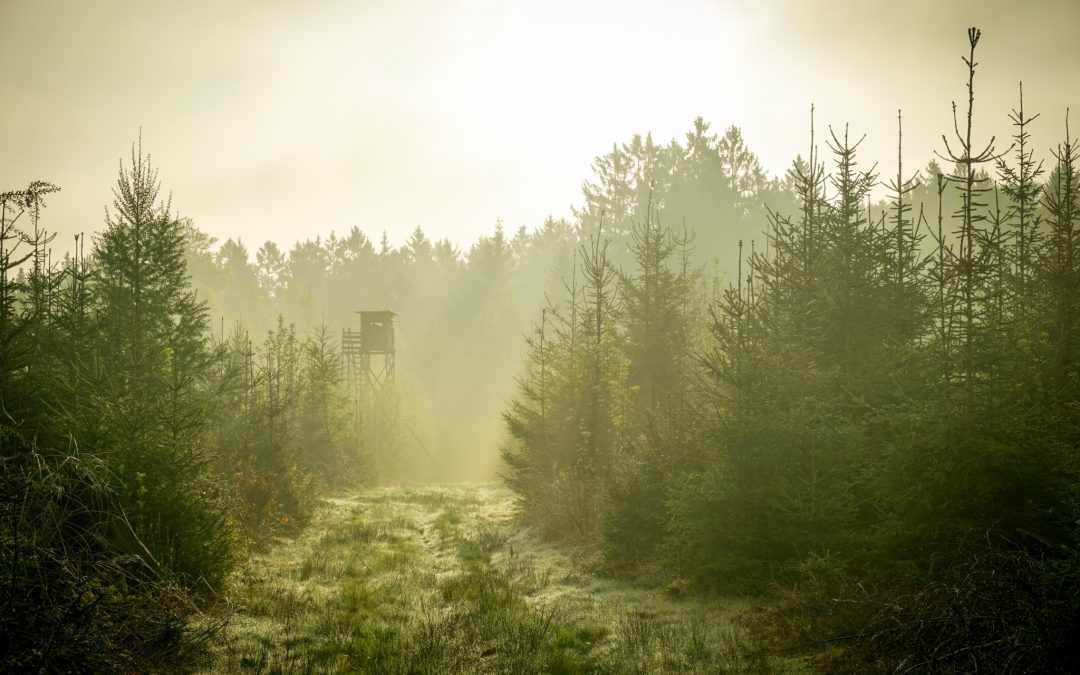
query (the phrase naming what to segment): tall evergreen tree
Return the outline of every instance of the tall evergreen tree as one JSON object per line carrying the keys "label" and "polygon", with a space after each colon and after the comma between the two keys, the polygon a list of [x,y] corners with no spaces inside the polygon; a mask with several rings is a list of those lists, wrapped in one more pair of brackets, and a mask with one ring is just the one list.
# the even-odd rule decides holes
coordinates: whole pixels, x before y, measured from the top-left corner
{"label": "tall evergreen tree", "polygon": [[206,442],[211,394],[206,385],[215,355],[210,349],[205,305],[196,298],[188,276],[183,225],[159,199],[158,175],[139,144],[132,149],[130,166],[121,165],[106,228],[95,240],[96,275],[93,282],[100,333],[95,407],[102,422],[97,448],[114,456],[126,507],[139,534],[158,558],[192,586],[201,580],[215,587],[222,582],[232,562],[230,525]]}

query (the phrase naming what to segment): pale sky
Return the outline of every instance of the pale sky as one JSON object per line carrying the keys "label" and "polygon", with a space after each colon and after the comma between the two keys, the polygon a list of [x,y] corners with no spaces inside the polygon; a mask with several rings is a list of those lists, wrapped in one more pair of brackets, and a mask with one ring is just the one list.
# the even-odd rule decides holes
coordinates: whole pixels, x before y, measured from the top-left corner
{"label": "pale sky", "polygon": [[862,157],[888,175],[895,172],[896,110],[905,110],[905,165],[923,167],[951,125],[950,101],[965,99],[966,26],[983,28],[977,79],[977,137],[1009,134],[1007,117],[1023,78],[1027,110],[1043,114],[1032,128],[1037,149],[1046,150],[1063,136],[1066,105],[1080,109],[1080,3],[1074,0],[855,2],[689,0],[598,2],[582,0],[272,0],[233,2],[0,0],[0,190],[17,189],[38,178],[59,184],[63,192],[51,197],[44,223],[59,234],[54,247],[64,251],[76,232],[101,230],[120,156],[126,157],[139,130],[177,210],[218,239],[241,237],[252,252],[267,238],[289,247],[296,240],[357,225],[376,240],[384,230],[399,245],[418,224],[432,238],[447,237],[466,248],[501,219],[508,228],[539,226],[547,214],[569,217],[594,157],[637,132],[651,131],[659,142],[681,137],[700,114],[718,131],[736,124],[769,173],[779,175],[808,144],[809,106],[816,103],[818,123],[868,134]]}

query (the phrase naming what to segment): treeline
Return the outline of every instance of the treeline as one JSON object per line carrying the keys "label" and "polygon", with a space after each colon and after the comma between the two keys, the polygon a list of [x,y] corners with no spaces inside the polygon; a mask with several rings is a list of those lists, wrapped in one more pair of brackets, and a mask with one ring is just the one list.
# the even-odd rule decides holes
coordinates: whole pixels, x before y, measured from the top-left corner
{"label": "treeline", "polygon": [[715,264],[764,215],[763,202],[786,204],[792,200],[788,181],[768,180],[735,126],[717,136],[699,117],[682,140],[661,144],[639,134],[595,160],[594,175],[583,187],[584,198],[573,223],[550,217],[536,229],[505,229],[501,223],[465,250],[445,239],[433,241],[418,226],[401,246],[392,246],[385,235],[372,239],[359,227],[300,240],[286,250],[270,240],[251,251],[239,238],[218,242],[188,223],[188,259],[194,288],[207,303],[215,333],[228,336],[238,323],[258,339],[275,326],[280,315],[302,335],[325,329],[335,340],[344,328],[358,327],[357,310],[395,311],[398,378],[390,395],[399,422],[367,445],[375,446],[373,469],[384,476],[399,475],[443,480],[491,477],[497,465],[497,447],[503,435],[498,413],[513,394],[512,374],[521,358],[520,336],[529,330],[531,314],[562,289],[562,279],[570,276],[584,224],[604,213],[606,231],[614,237],[613,259],[624,260],[634,214],[656,194],[690,222],[723,223],[699,232],[689,253],[695,265],[706,265],[711,272],[735,273],[725,259]]}
{"label": "treeline", "polygon": [[[942,155],[950,170],[881,178],[857,163],[858,140],[830,127],[822,155],[812,127],[809,157],[797,160],[786,178],[795,202],[770,207],[758,244],[740,242],[729,251],[739,270],[725,289],[709,283],[693,262],[694,238],[663,181],[650,180],[651,197],[633,204],[627,256],[617,262],[618,228],[602,206],[588,211],[591,233],[559,299],[541,311],[526,341],[527,355],[506,420],[511,438],[502,451],[525,519],[553,536],[575,536],[599,545],[613,566],[668,569],[675,579],[722,591],[778,591],[784,601],[770,619],[782,646],[826,652],[828,670],[1069,672],[1077,666],[1080,494],[1080,183],[1077,176],[1078,145],[1066,129],[1048,167],[1035,160],[1030,114],[1020,101],[1010,115],[1016,134],[1004,152],[973,136],[976,30],[970,37],[968,95]],[[619,202],[602,190],[586,192],[591,205]],[[870,190],[883,183],[891,196],[874,204]]]}
{"label": "treeline", "polygon": [[262,244],[252,256],[241,241],[230,239],[220,245],[190,225],[188,257],[194,286],[207,301],[210,314],[215,317],[214,332],[228,336],[239,325],[257,339],[276,328],[279,316],[301,336],[321,333],[330,344],[338,345],[342,329],[359,329],[359,310],[395,311],[396,377],[392,387],[381,388],[370,403],[382,405],[382,415],[397,419],[367,440],[372,470],[382,477],[461,479],[493,475],[500,427],[497,413],[513,391],[507,377],[521,357],[517,339],[527,327],[529,314],[571,265],[576,230],[564,220],[548,219],[537,231],[507,233],[499,223],[464,252],[447,240],[432,241],[418,227],[400,247],[391,246],[384,235],[377,244],[356,226],[343,235],[332,233],[299,241],[284,253],[273,241]]}

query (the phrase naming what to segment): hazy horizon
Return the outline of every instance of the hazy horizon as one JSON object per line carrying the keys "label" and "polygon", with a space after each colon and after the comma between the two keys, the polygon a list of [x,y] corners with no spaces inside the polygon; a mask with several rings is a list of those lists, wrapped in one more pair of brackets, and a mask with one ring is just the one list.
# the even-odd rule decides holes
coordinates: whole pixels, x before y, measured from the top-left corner
{"label": "hazy horizon", "polygon": [[[176,210],[219,241],[240,237],[252,251],[269,238],[287,248],[298,240],[358,226],[376,241],[383,230],[396,247],[419,225],[431,239],[447,238],[465,249],[500,220],[508,230],[538,227],[547,215],[569,218],[594,158],[637,133],[651,132],[659,143],[681,138],[700,115],[717,131],[737,125],[769,175],[780,175],[808,144],[809,107],[816,104],[819,129],[850,123],[853,135],[868,134],[861,156],[887,177],[895,171],[896,110],[904,109],[906,168],[924,167],[952,122],[948,102],[964,98],[965,27],[978,24],[983,30],[976,87],[980,139],[995,133],[1004,149],[1019,79],[1024,78],[1026,110],[1042,115],[1031,129],[1040,155],[1063,136],[1065,108],[1080,85],[1078,52],[1059,48],[1080,18],[1080,6],[1065,0],[1017,5],[1005,2],[906,3],[766,3],[684,0],[672,3],[462,2],[349,3],[345,1],[159,5],[123,1],[104,4],[5,3],[0,10],[8,34],[0,44],[8,104],[0,108],[1,188],[18,189],[39,178],[63,188],[49,199],[47,227],[58,234],[53,248],[66,250],[74,233],[100,231],[120,157],[127,157],[139,130]],[[880,63],[883,43],[894,49],[895,60]]]}

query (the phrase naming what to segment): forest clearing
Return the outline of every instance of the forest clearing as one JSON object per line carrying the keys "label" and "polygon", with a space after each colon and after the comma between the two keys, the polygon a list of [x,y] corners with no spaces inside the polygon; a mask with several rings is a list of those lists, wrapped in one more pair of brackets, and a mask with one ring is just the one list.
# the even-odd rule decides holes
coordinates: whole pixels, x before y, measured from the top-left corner
{"label": "forest clearing", "polygon": [[281,540],[241,572],[231,618],[211,648],[211,661],[202,673],[372,672],[377,673],[650,673],[799,672],[800,660],[766,654],[737,620],[754,606],[741,598],[705,599],[685,596],[678,585],[648,585],[589,572],[586,549],[544,542],[513,519],[512,493],[496,484],[473,483],[436,486],[379,487],[323,502],[308,529],[295,540]]}

